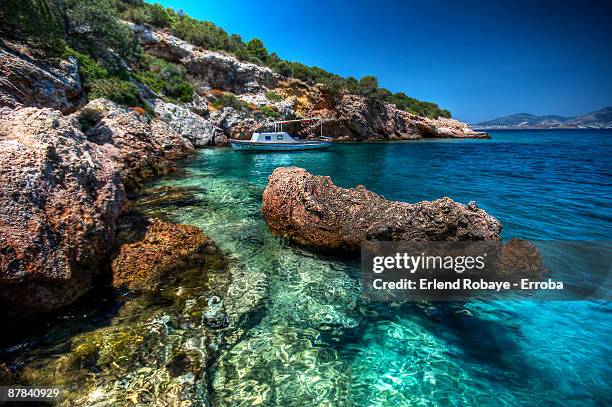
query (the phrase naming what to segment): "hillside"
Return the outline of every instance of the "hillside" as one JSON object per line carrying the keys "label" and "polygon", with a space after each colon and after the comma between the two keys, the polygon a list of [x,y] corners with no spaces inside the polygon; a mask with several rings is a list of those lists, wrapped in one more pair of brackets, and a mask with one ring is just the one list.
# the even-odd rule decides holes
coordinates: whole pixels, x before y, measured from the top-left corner
{"label": "hillside", "polygon": [[[197,146],[226,144],[228,138],[248,138],[250,133],[277,120],[314,116],[323,118],[326,134],[338,140],[415,139],[426,137],[483,137],[463,123],[450,119],[450,113],[429,102],[422,102],[400,93],[394,94],[378,86],[377,78],[366,76],[360,79],[344,78],[321,69],[283,60],[266,49],[260,40],[254,39],[246,43],[237,35],[229,35],[212,23],[199,21],[174,10],[137,1],[81,0],[6,0],[0,4],[0,64],[6,79],[0,81],[0,106],[16,107],[21,106],[51,107],[66,113],[73,113],[91,100],[105,98],[121,105],[139,109],[149,116],[159,117]],[[311,136],[313,128],[289,129],[303,137]]]}
{"label": "hillside", "polygon": [[582,115],[571,117],[566,117],[555,115],[538,116],[526,113],[522,113],[505,116],[490,120],[474,124],[474,126],[481,129],[528,128],[554,129],[557,128],[596,128],[600,129],[607,128],[612,128],[612,107],[606,107],[600,110]]}

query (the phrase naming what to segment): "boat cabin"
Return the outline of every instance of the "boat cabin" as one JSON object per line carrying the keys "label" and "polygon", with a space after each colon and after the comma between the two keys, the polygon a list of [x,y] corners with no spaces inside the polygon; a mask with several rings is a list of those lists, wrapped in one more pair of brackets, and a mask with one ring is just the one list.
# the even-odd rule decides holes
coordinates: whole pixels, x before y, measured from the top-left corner
{"label": "boat cabin", "polygon": [[250,140],[251,142],[268,143],[298,143],[300,142],[291,136],[286,132],[264,132],[260,133],[254,132]]}

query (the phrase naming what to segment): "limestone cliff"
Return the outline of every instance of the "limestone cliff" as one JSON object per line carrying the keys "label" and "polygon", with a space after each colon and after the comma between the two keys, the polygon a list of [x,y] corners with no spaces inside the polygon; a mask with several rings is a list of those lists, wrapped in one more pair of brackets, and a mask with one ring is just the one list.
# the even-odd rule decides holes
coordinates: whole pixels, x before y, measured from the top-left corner
{"label": "limestone cliff", "polygon": [[[137,25],[131,25],[146,52],[184,66],[200,100],[214,101],[219,95],[219,91],[231,92],[249,108],[224,107],[220,112],[213,108],[197,112],[230,138],[249,138],[251,132],[276,120],[315,116],[323,118],[325,134],[339,140],[390,140],[432,138],[471,138],[486,137],[485,133],[475,132],[466,124],[456,120],[443,118],[433,119],[414,115],[399,109],[394,105],[375,100],[369,100],[361,96],[342,91],[340,95],[331,95],[318,85],[311,86],[294,79],[286,80],[268,68],[242,61],[226,54],[202,49],[186,42],[166,32]],[[315,133],[313,128],[292,129],[304,137]],[[271,98],[270,93],[281,96]]]}

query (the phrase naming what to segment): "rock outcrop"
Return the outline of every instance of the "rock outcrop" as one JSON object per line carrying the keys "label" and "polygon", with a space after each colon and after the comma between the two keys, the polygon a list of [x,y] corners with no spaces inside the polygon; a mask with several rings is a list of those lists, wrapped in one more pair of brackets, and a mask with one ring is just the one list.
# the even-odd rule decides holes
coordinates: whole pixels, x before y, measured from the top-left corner
{"label": "rock outcrop", "polygon": [[341,139],[353,139],[357,140],[376,139],[402,140],[428,138],[471,138],[488,137],[485,133],[474,132],[467,124],[452,119],[442,118],[432,119],[412,114],[399,109],[394,105],[377,101],[367,100],[361,96],[349,94],[344,94],[339,102],[333,109],[318,113],[324,113],[323,117],[328,117],[325,121],[326,132]]}
{"label": "rock outcrop", "polygon": [[204,87],[227,90],[237,94],[258,92],[275,86],[281,77],[270,69],[252,63],[241,61],[236,58],[220,52],[206,50],[184,41],[164,31],[153,30],[141,25],[130,24],[147,53],[170,61],[184,65],[195,83],[197,88]]}
{"label": "rock outcrop", "polygon": [[177,169],[174,161],[191,155],[194,151],[192,143],[171,129],[168,124],[157,118],[150,119],[144,113],[120,107],[114,103],[104,99],[95,99],[74,115],[88,128],[85,133],[88,140],[100,145],[111,145],[117,149],[116,164],[121,170],[123,183],[128,188],[137,188],[148,178],[169,173]]}
{"label": "rock outcrop", "polygon": [[64,116],[59,110],[31,108],[0,108],[0,204],[3,209],[0,214],[0,303],[6,312],[25,314],[49,311],[70,303],[90,288],[101,260],[112,247],[117,219],[125,204],[125,190],[137,188],[149,177],[165,174],[175,169],[174,161],[193,153],[193,145],[161,120],[148,118],[143,112],[122,108],[107,100],[97,99],[72,115]]}
{"label": "rock outcrop", "polygon": [[173,272],[190,268],[201,268],[205,266],[208,270],[222,269],[224,265],[219,251],[211,239],[206,236],[195,226],[168,223],[157,219],[152,219],[134,215],[121,217],[118,227],[116,244],[117,248],[111,262],[113,285],[117,287],[126,286],[131,289],[154,289],[158,287],[162,278]]}
{"label": "rock outcrop", "polygon": [[[197,92],[204,93],[212,89],[233,92],[243,102],[253,106],[252,110],[210,112],[199,103],[187,107],[196,113],[212,121],[217,127],[221,127],[226,135],[232,138],[250,138],[250,133],[276,119],[260,114],[259,109],[266,106],[280,113],[280,118],[311,117],[323,117],[325,134],[339,140],[406,140],[426,138],[476,138],[487,137],[486,133],[476,132],[466,124],[456,120],[443,118],[432,119],[414,115],[399,109],[394,105],[374,100],[368,100],[361,96],[345,92],[339,95],[330,95],[321,87],[308,85],[298,80],[285,80],[269,68],[242,61],[225,53],[206,50],[182,40],[166,32],[132,24],[133,29],[144,48],[148,53],[184,66]],[[312,128],[292,129],[302,137],[318,134],[318,129]],[[271,90],[282,96],[283,100],[270,100],[267,93]]]}
{"label": "rock outcrop", "polygon": [[436,241],[485,240],[499,242],[501,226],[497,220],[473,204],[466,206],[455,202],[447,197],[430,202],[410,203],[389,201],[361,186],[351,189],[340,188],[333,184],[330,177],[312,175],[303,169],[295,167],[281,167],[273,171],[263,195],[263,215],[272,232],[303,245],[323,249],[359,250],[363,240],[429,240]]}
{"label": "rock outcrop", "polygon": [[4,107],[0,112],[0,246],[0,307],[4,312],[24,315],[39,311],[49,311],[71,302],[88,289],[100,258],[112,246],[115,224],[124,202],[124,193],[120,170],[116,167],[117,151],[113,146],[91,143],[80,130],[76,118],[63,116],[59,111],[50,109],[24,108],[13,110]]}
{"label": "rock outcrop", "polygon": [[82,89],[76,60],[73,56],[60,62],[58,66],[54,67],[26,53],[29,49],[0,40],[0,107],[4,106],[13,107],[21,106],[48,107],[59,110],[65,113],[70,112],[77,108],[79,103]]}
{"label": "rock outcrop", "polygon": [[216,145],[223,145],[227,144],[227,137],[224,135],[223,130],[214,125],[211,121],[206,119],[187,108],[171,103],[167,103],[160,99],[147,101],[155,112],[158,117],[169,125],[171,129],[190,141],[196,147],[202,147]]}

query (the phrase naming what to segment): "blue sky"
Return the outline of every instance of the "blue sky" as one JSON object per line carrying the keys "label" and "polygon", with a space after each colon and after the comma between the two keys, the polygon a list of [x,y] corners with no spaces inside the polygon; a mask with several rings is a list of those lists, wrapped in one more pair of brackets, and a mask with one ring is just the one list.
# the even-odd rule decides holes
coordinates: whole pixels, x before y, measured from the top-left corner
{"label": "blue sky", "polygon": [[402,91],[413,97],[434,102],[451,111],[457,119],[474,122],[514,113],[577,115],[612,105],[612,3],[603,1],[439,1],[313,1],[205,1],[165,0],[158,2],[176,9],[181,8],[193,17],[214,22],[230,33],[238,33],[246,40],[256,37],[262,39],[269,51],[274,51],[282,58],[320,67],[344,76],[376,75],[383,86],[395,92]]}

